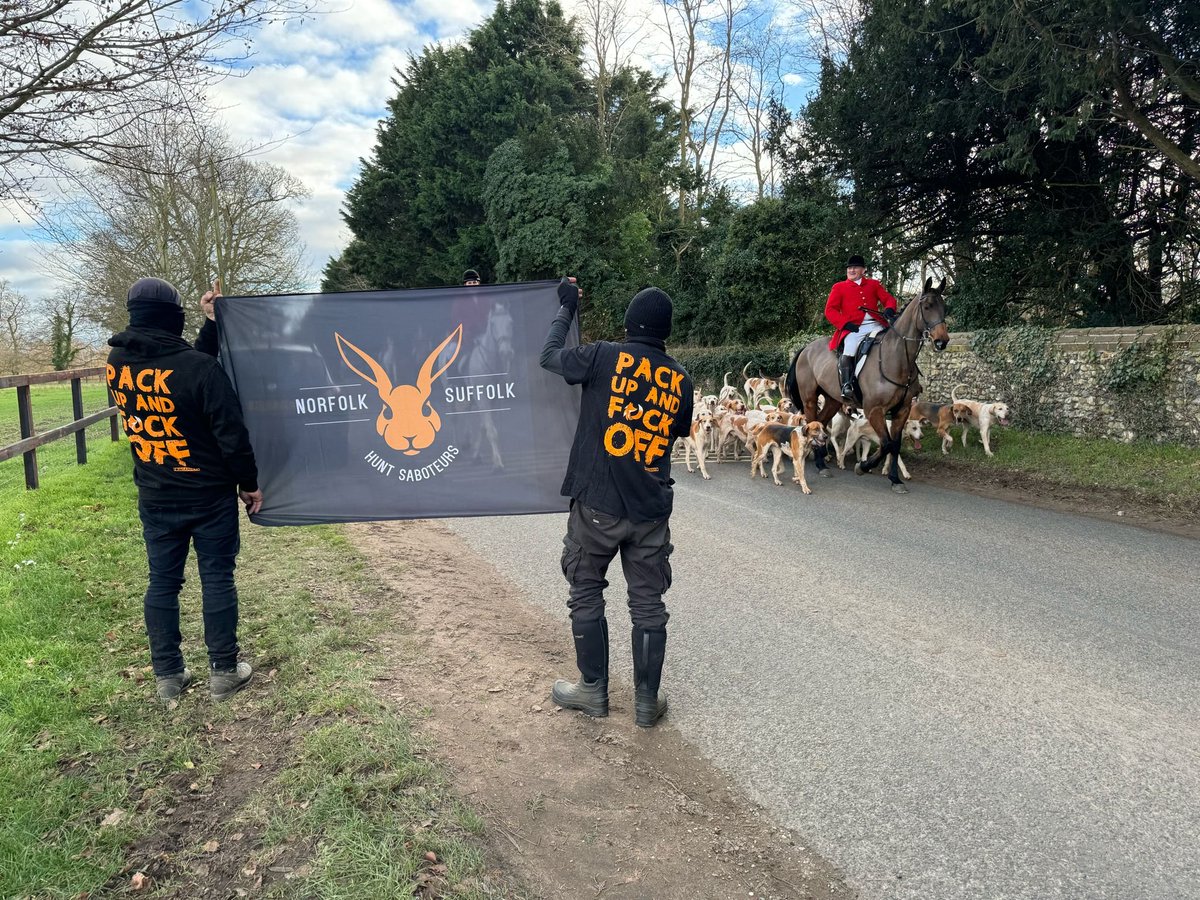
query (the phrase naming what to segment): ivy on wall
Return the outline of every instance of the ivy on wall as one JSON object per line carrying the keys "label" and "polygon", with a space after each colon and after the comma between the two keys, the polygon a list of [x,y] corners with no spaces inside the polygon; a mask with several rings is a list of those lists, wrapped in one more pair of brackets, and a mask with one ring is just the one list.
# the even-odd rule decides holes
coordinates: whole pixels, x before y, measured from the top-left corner
{"label": "ivy on wall", "polygon": [[1035,430],[1051,428],[1061,419],[1050,396],[1050,389],[1061,372],[1061,361],[1056,350],[1055,331],[1034,326],[1015,326],[996,329],[982,329],[973,333],[970,346],[978,359],[994,372],[1002,394],[1000,398],[1014,407],[1015,415],[1024,426]]}
{"label": "ivy on wall", "polygon": [[1173,417],[1164,414],[1162,399],[1164,392],[1170,389],[1172,367],[1175,361],[1174,344],[1179,334],[1179,328],[1168,328],[1144,340],[1137,340],[1105,359],[1092,351],[1090,358],[1102,368],[1098,386],[1112,399],[1116,415],[1135,436],[1185,441],[1187,437]]}
{"label": "ivy on wall", "polygon": [[[1171,368],[1173,343],[1178,335],[1178,328],[1169,328],[1145,341],[1135,341],[1127,347],[1121,349],[1109,360],[1100,379],[1100,386],[1114,395],[1153,392],[1161,389],[1167,380]],[[1103,366],[1103,361],[1093,352],[1093,358]]]}

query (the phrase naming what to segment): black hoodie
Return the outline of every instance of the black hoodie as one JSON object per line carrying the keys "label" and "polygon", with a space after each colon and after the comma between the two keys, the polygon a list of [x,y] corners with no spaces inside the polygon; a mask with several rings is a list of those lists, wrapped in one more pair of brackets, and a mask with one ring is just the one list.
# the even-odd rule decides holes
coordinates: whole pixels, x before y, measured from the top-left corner
{"label": "black hoodie", "polygon": [[541,367],[562,376],[570,384],[582,384],[581,410],[561,493],[602,512],[638,523],[669,518],[673,507],[673,481],[670,476],[671,452],[675,440],[690,434],[693,405],[693,383],[683,367],[666,353],[664,341],[647,337],[633,337],[622,343],[597,342],[563,350],[574,312],[563,306],[552,323],[540,359]]}
{"label": "black hoodie", "polygon": [[131,444],[135,468],[134,479],[142,499],[158,503],[200,502],[225,496],[237,487],[247,491],[258,490],[257,469],[238,399],[227,376],[215,357],[194,349],[180,337],[155,328],[132,327],[110,338],[107,377]]}

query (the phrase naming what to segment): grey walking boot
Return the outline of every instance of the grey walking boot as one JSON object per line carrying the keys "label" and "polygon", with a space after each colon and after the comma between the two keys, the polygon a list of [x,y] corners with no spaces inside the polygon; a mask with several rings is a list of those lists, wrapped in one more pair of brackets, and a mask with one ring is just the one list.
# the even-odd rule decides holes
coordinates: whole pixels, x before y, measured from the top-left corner
{"label": "grey walking boot", "polygon": [[167,703],[178,698],[184,690],[192,684],[194,680],[193,673],[186,667],[182,672],[167,676],[156,676],[156,696],[159,701]]}
{"label": "grey walking boot", "polygon": [[227,700],[248,684],[252,678],[253,670],[251,664],[244,662],[238,662],[235,669],[225,670],[211,670],[209,681],[210,696],[213,700],[219,702]]}
{"label": "grey walking boot", "polygon": [[594,717],[606,717],[609,712],[608,689],[608,631],[606,618],[595,621],[572,623],[572,631],[576,651],[577,663],[581,676],[580,681],[574,683],[556,679],[552,689],[552,701],[561,708],[577,710]]}
{"label": "grey walking boot", "polygon": [[660,689],[662,668],[665,658],[666,629],[643,629],[635,626],[632,634],[635,692],[635,724],[640,727],[653,727],[668,709],[667,695]]}

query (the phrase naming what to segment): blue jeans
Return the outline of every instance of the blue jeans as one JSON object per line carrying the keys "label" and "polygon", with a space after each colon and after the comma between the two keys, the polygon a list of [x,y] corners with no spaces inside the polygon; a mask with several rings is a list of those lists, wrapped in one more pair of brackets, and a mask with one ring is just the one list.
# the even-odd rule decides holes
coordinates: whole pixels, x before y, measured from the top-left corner
{"label": "blue jeans", "polygon": [[139,510],[149,566],[149,583],[144,600],[144,612],[154,674],[160,676],[179,674],[184,669],[179,626],[179,594],[185,581],[184,570],[190,544],[194,543],[201,582],[205,641],[212,670],[235,669],[239,650],[237,641],[238,601],[233,572],[240,547],[238,498],[232,491],[227,497],[199,505],[153,506],[139,499]]}

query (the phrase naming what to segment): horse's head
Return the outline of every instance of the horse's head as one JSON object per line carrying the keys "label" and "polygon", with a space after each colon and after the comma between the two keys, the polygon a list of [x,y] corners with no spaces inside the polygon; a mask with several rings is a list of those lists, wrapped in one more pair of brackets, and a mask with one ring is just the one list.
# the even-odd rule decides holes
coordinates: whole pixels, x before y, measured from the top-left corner
{"label": "horse's head", "polygon": [[950,336],[945,321],[945,302],[943,294],[945,283],[944,278],[935,285],[932,277],[928,277],[924,282],[922,295],[910,305],[915,306],[916,310],[910,313],[920,328],[922,336],[931,338],[935,351],[942,352],[949,343]]}

